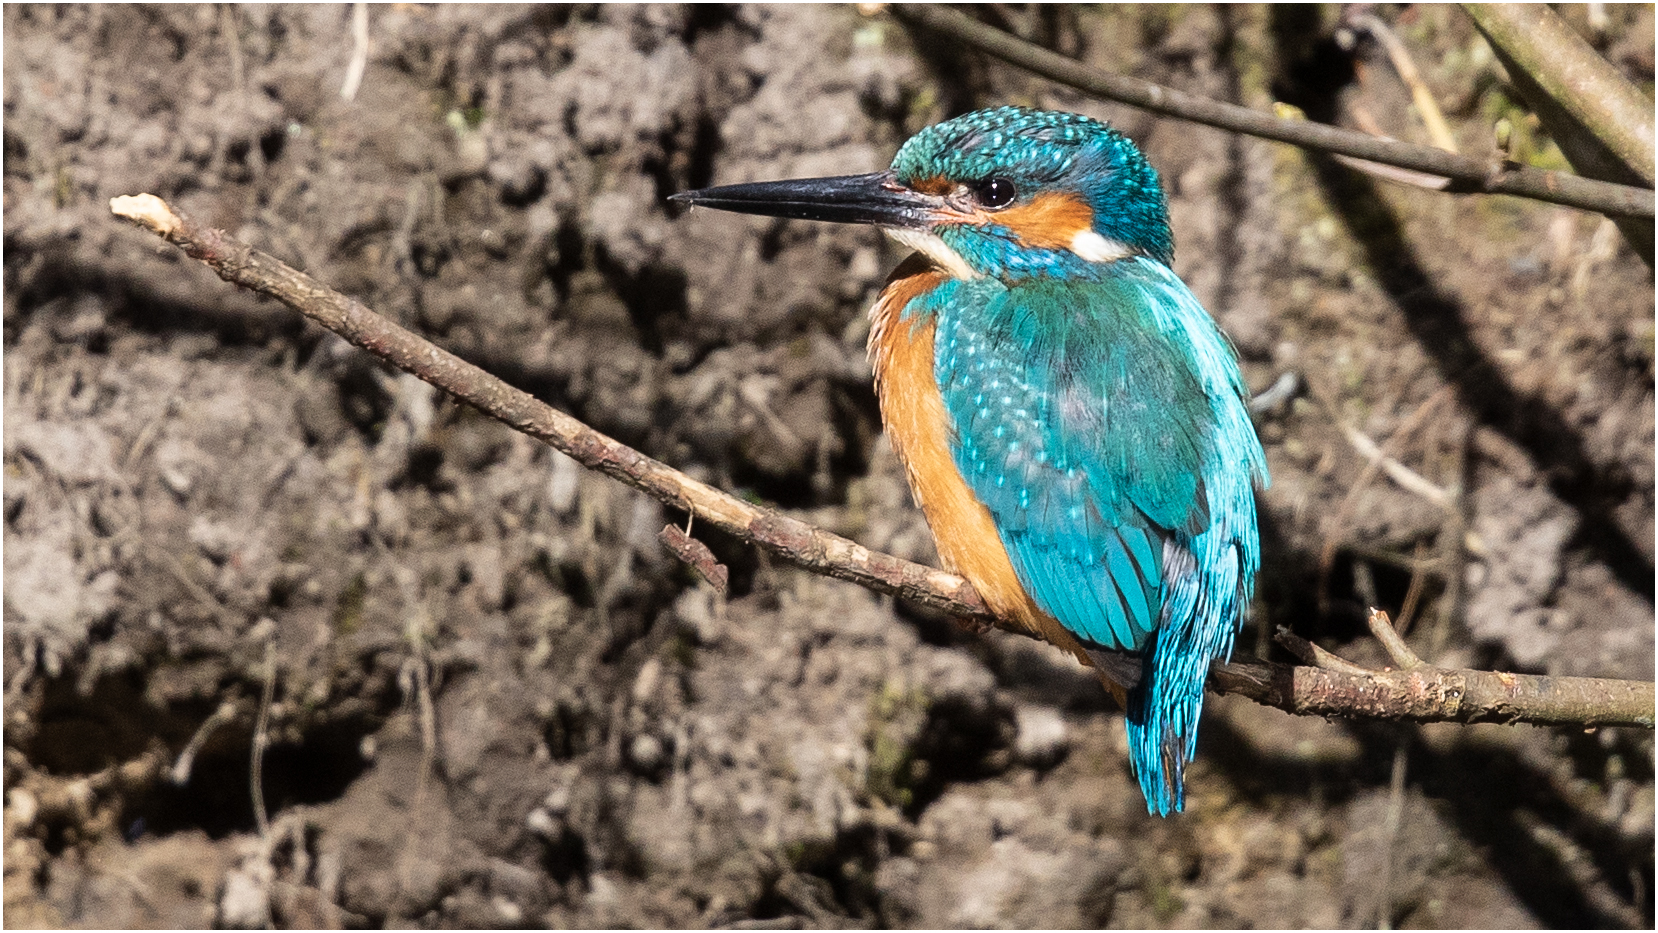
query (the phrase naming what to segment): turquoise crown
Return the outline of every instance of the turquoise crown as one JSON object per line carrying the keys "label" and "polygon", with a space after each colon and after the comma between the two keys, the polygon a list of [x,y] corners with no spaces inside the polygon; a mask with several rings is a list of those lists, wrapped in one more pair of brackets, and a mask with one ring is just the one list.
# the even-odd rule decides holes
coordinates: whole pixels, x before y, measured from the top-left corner
{"label": "turquoise crown", "polygon": [[1008,106],[970,113],[923,129],[901,147],[891,166],[900,181],[909,185],[935,176],[972,185],[1000,176],[1012,181],[1024,197],[1042,190],[1067,190],[1083,197],[1093,210],[1095,232],[1134,248],[1167,265],[1172,265],[1173,245],[1165,198],[1158,174],[1131,140],[1103,122],[1076,114]]}

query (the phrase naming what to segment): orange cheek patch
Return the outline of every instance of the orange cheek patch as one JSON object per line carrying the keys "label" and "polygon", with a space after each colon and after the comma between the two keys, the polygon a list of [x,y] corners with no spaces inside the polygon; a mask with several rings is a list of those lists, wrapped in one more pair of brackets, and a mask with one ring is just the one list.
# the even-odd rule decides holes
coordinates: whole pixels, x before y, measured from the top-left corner
{"label": "orange cheek patch", "polygon": [[1094,216],[1091,208],[1080,199],[1068,193],[1049,192],[1037,195],[1027,204],[1014,207],[992,214],[983,214],[984,221],[998,224],[1012,231],[1023,246],[1040,249],[1069,249],[1076,234],[1092,229]]}

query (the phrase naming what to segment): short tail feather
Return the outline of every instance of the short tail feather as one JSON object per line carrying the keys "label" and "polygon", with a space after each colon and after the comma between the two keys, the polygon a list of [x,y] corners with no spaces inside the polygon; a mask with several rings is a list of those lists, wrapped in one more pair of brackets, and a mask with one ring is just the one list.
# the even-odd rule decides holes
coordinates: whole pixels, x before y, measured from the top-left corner
{"label": "short tail feather", "polygon": [[1196,728],[1202,705],[1202,680],[1198,681],[1194,691],[1190,685],[1174,682],[1182,679],[1165,670],[1156,670],[1156,647],[1144,656],[1144,675],[1139,686],[1129,692],[1126,718],[1130,758],[1150,813],[1164,817],[1184,809],[1184,766],[1195,754]]}
{"label": "short tail feather", "polygon": [[[1184,766],[1194,757],[1204,689],[1212,659],[1229,657],[1235,635],[1249,601],[1249,586],[1241,586],[1238,550],[1227,547],[1204,573],[1183,577],[1186,584],[1173,586],[1164,608],[1164,623],[1141,656],[1141,679],[1129,693],[1126,717],[1130,758],[1151,814],[1166,816],[1184,809]],[[1197,570],[1186,551],[1187,569]]]}

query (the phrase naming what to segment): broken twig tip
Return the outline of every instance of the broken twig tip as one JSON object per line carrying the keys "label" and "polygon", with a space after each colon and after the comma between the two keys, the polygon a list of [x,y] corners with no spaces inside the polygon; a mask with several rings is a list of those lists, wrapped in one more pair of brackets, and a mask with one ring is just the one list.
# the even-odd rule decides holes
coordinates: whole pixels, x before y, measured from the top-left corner
{"label": "broken twig tip", "polygon": [[110,208],[113,214],[143,226],[164,237],[171,235],[180,226],[180,221],[166,201],[152,194],[145,193],[137,195],[118,196],[111,199]]}
{"label": "broken twig tip", "polygon": [[695,568],[704,579],[722,596],[726,593],[729,580],[728,567],[719,562],[711,550],[702,542],[690,537],[684,530],[670,523],[658,535],[659,540],[681,560]]}

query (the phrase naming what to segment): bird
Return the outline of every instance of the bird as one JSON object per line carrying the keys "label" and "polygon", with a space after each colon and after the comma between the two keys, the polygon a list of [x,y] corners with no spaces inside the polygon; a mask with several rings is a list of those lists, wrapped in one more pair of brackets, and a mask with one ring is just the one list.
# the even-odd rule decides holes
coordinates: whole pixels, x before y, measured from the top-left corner
{"label": "bird", "polygon": [[1212,659],[1227,659],[1249,611],[1260,555],[1255,496],[1271,482],[1234,346],[1173,269],[1174,244],[1165,194],[1157,171],[1130,139],[1106,123],[1078,114],[1006,106],[973,112],[926,127],[901,145],[888,170],[875,173],[728,185],[678,193],[670,201],[750,214],[876,226],[913,252],[896,267],[871,308],[868,348],[882,423],[947,569],[966,577],[996,615],[1074,655],[1124,704],[1129,759],[1150,814],[1166,817],[1185,808],[1185,768],[1194,756],[1205,683]]}

